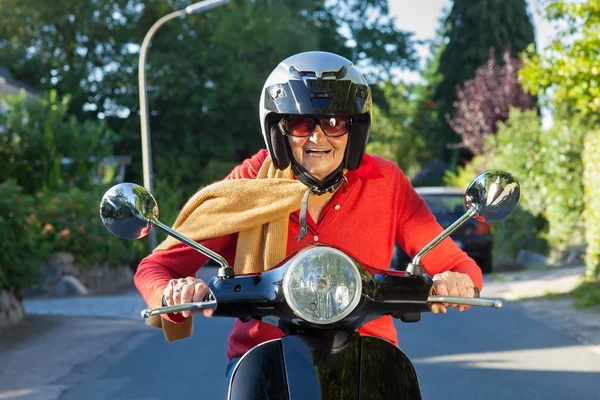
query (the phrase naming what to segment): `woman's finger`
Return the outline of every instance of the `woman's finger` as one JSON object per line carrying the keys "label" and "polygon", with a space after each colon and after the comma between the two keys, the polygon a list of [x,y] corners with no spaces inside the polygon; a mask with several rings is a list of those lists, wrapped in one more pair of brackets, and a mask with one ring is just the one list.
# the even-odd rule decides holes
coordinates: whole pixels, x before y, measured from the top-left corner
{"label": "woman's finger", "polygon": [[195,302],[199,302],[204,301],[205,296],[207,291],[208,291],[208,286],[207,288],[206,283],[200,280],[193,285],[194,290],[193,291],[193,301]]}
{"label": "woman's finger", "polygon": [[[472,298],[475,294],[474,289],[474,285],[471,279],[468,275],[461,274],[461,279],[459,284],[458,284],[460,296]],[[469,308],[465,305],[459,305],[458,308],[459,312]]]}
{"label": "woman's finger", "polygon": [[447,312],[446,307],[441,303],[431,303],[430,307],[432,313],[437,314],[439,313],[444,314]]}
{"label": "woman's finger", "polygon": [[[441,296],[446,296],[449,294],[448,291],[447,282],[443,279],[436,279],[434,276],[433,287],[433,292],[438,295]],[[450,304],[447,303],[439,303],[442,304],[446,307]]]}
{"label": "woman's finger", "polygon": [[[193,285],[186,283],[182,286],[181,293],[181,304],[186,303],[192,302],[193,301],[194,291],[194,285]],[[182,314],[185,318],[189,317],[189,316],[191,312],[189,311],[183,311]]]}
{"label": "woman's finger", "polygon": [[[200,281],[195,284],[194,302],[195,301],[204,301],[209,290],[208,287],[205,282],[201,281]],[[212,317],[215,310],[211,309],[205,309],[203,310],[202,311],[204,316],[208,318]]]}
{"label": "woman's finger", "polygon": [[174,304],[180,304],[181,300],[181,298],[182,284],[180,280],[176,280],[178,281],[174,284],[173,291],[173,300]]}
{"label": "woman's finger", "polygon": [[166,287],[165,288],[163,294],[165,301],[165,305],[170,306],[174,305],[173,295],[174,291],[174,286],[177,281],[175,280],[170,280]]}

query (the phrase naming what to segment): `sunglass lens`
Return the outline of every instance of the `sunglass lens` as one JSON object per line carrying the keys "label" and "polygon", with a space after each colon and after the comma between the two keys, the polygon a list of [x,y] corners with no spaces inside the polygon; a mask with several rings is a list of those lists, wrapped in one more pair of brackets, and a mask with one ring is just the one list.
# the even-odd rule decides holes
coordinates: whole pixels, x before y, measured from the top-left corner
{"label": "sunglass lens", "polygon": [[315,126],[315,122],[313,118],[302,116],[292,116],[287,118],[287,129],[289,134],[293,136],[297,136],[302,137],[310,136],[313,131]]}
{"label": "sunglass lens", "polygon": [[322,128],[326,134],[333,137],[338,136],[344,135],[348,131],[349,123],[349,118],[347,117],[328,116],[321,118],[320,124]]}

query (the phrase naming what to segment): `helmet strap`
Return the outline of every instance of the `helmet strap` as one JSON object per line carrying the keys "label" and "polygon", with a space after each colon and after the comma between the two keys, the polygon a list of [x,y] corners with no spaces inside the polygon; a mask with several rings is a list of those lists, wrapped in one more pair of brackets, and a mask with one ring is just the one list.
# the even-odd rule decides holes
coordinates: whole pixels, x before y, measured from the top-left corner
{"label": "helmet strap", "polygon": [[303,167],[299,164],[297,162],[293,156],[291,156],[292,170],[298,180],[307,186],[312,193],[316,195],[322,195],[331,192],[335,192],[346,180],[343,163],[340,164],[337,169],[330,174],[323,180],[318,179],[312,175]]}
{"label": "helmet strap", "polygon": [[305,236],[308,232],[307,214],[308,204],[308,199],[310,194],[321,195],[331,192],[335,192],[343,184],[347,181],[342,163],[334,172],[326,177],[323,181],[319,180],[313,176],[300,165],[296,161],[292,156],[292,170],[299,181],[308,187],[302,199],[299,218],[300,230],[299,234],[296,238],[299,243]]}

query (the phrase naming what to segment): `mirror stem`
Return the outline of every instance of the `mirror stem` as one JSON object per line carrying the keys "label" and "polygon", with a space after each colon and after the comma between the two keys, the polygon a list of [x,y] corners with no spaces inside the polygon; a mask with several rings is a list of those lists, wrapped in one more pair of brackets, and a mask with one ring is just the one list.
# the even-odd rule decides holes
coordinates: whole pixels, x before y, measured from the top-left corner
{"label": "mirror stem", "polygon": [[165,233],[171,236],[188,245],[201,253],[206,256],[217,262],[221,267],[226,269],[231,268],[228,264],[225,258],[218,254],[190,239],[185,236],[180,234],[176,231],[154,218],[149,222]]}
{"label": "mirror stem", "polygon": [[477,212],[474,208],[470,208],[464,215],[447,228],[435,238],[420,251],[413,259],[412,264],[419,265],[421,258],[427,254],[431,250],[436,246],[443,240],[451,234],[468,220],[477,214]]}

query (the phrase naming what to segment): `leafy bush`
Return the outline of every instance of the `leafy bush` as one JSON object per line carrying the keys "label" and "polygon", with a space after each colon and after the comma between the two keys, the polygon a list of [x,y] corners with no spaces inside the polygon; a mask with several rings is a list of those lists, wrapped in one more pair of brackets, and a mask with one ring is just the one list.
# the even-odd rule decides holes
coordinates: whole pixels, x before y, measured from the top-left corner
{"label": "leafy bush", "polygon": [[411,93],[409,89],[402,84],[397,84],[387,81],[373,88],[382,94],[372,110],[373,115],[372,124],[367,151],[393,161],[399,166],[408,177],[414,176],[420,169],[420,161],[425,155],[425,145],[423,136],[408,123],[415,114],[411,108],[410,97]]}
{"label": "leafy bush", "polygon": [[0,182],[0,289],[6,289],[19,295],[20,289],[37,283],[41,276],[39,266],[42,260],[46,257],[50,250],[48,246],[39,242],[38,238],[41,231],[41,227],[39,222],[32,213],[34,206],[34,200],[32,196],[24,194],[21,188],[11,181]]}
{"label": "leafy bush", "polygon": [[10,95],[2,97],[3,106],[0,110],[0,163],[0,182],[11,178],[28,193],[32,194],[40,190],[58,190],[74,184],[82,188],[91,187],[92,174],[98,162],[105,156],[110,155],[115,137],[114,133],[107,129],[103,121],[87,121],[82,123],[67,113],[69,97],[59,99],[53,91],[46,96],[40,95],[33,98],[27,98],[23,95]]}
{"label": "leafy bush", "polygon": [[571,292],[571,293],[575,299],[575,305],[579,307],[590,307],[600,305],[600,280],[596,279],[589,279],[584,281]]}
{"label": "leafy bush", "polygon": [[525,249],[539,253],[544,254],[548,253],[549,247],[546,239],[548,230],[548,222],[541,215],[535,216],[519,205],[509,217],[501,221],[492,224],[493,246],[494,254],[503,256],[508,261],[514,261],[520,250]]}
{"label": "leafy bush", "polygon": [[585,203],[585,209],[584,218],[585,222],[586,254],[585,260],[586,264],[586,276],[589,278],[597,278],[600,274],[600,183],[598,179],[600,175],[600,131],[593,131],[586,138],[583,155],[584,171]]}
{"label": "leafy bush", "polygon": [[520,182],[522,195],[521,202],[523,209],[535,217],[541,216],[548,221],[548,230],[546,236],[549,246],[559,252],[571,246],[583,244],[584,223],[582,218],[583,208],[583,165],[581,157],[583,146],[583,139],[586,132],[585,126],[576,120],[566,121],[558,121],[551,129],[543,130],[536,111],[521,111],[513,109],[507,123],[500,128],[495,137],[491,136],[488,141],[492,154],[488,167],[507,169],[516,176]]}
{"label": "leafy bush", "polygon": [[66,192],[39,192],[34,195],[28,195],[12,181],[7,181],[0,184],[0,289],[7,289],[19,294],[21,289],[37,284],[41,276],[41,264],[51,252],[66,251],[74,255],[77,263],[82,267],[104,262],[114,265],[135,264],[139,259],[139,255],[132,243],[115,237],[104,228],[99,216],[99,203],[105,188],[98,187],[85,191],[74,188]]}
{"label": "leafy bush", "polygon": [[35,201],[38,206],[35,216],[38,225],[42,227],[39,239],[43,244],[49,246],[54,251],[66,251],[72,253],[80,266],[84,267],[104,262],[108,262],[112,264],[127,264],[136,261],[136,256],[133,246],[127,241],[113,236],[103,225],[99,216],[99,204],[105,188],[100,186],[87,191],[72,187],[68,192],[38,192],[35,196]]}

